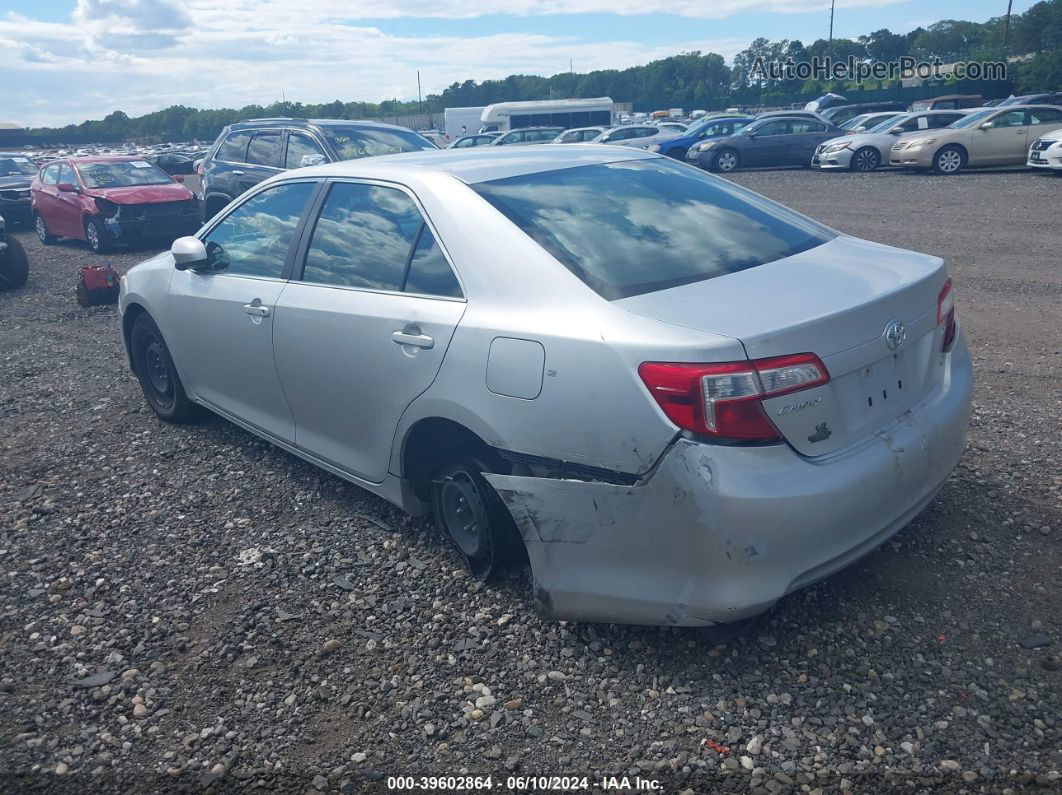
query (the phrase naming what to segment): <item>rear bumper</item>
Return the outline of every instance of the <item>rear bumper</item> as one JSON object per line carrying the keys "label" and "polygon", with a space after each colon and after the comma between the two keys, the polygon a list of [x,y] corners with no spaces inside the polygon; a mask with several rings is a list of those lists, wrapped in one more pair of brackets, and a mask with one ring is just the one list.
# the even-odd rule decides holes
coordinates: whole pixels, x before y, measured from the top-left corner
{"label": "rear bumper", "polygon": [[742,619],[764,611],[786,594],[832,574],[869,553],[903,527],[931,501],[957,463],[963,449],[972,392],[972,366],[962,339],[943,365],[943,388],[911,411],[860,444],[821,459],[805,459],[785,444],[765,447],[723,447],[679,439],[645,481],[634,486],[494,474],[486,476],[509,507],[525,541],[534,574],[536,598],[544,612],[558,619],[697,626]]}

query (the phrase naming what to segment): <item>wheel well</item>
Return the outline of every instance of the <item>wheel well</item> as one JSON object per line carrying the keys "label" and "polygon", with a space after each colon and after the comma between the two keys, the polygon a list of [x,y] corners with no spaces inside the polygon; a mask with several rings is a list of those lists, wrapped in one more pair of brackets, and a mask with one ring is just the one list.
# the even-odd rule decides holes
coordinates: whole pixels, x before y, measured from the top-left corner
{"label": "wheel well", "polygon": [[132,328],[135,321],[140,315],[147,313],[147,310],[139,304],[135,303],[131,303],[126,308],[122,318],[123,334],[123,338],[131,367],[135,367],[132,360],[131,339]]}
{"label": "wheel well", "polygon": [[952,143],[940,147],[934,154],[934,161],[941,151],[947,148],[953,148],[959,150],[963,157],[964,162],[968,160],[968,152],[962,144]]}
{"label": "wheel well", "polygon": [[509,472],[509,467],[493,448],[476,434],[457,422],[443,418],[428,418],[418,421],[407,434],[402,450],[402,467],[403,475],[418,498],[426,502],[430,500],[432,480],[444,467],[470,457],[478,457],[497,472]]}

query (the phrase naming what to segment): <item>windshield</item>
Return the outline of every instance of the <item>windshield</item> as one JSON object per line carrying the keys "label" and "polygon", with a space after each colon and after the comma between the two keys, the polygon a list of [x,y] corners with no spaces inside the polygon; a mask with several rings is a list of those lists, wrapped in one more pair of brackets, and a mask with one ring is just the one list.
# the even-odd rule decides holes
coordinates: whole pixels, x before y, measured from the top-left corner
{"label": "windshield", "polygon": [[77,171],[86,188],[106,188],[164,184],[173,182],[172,178],[152,164],[143,160],[138,161],[82,163],[75,165]]}
{"label": "windshield", "polygon": [[322,131],[342,161],[365,157],[425,150],[434,150],[438,148],[434,144],[412,131],[353,127],[349,128],[325,126]]}
{"label": "windshield", "polygon": [[729,182],[681,164],[662,159],[625,161],[542,172],[476,184],[471,187],[604,299],[613,300],[722,276],[796,254],[831,240],[836,234],[811,220]]}
{"label": "windshield", "polygon": [[997,107],[1009,106],[1021,104],[1026,104],[1030,98],[1026,96],[1016,96],[1005,99],[998,103]]}
{"label": "windshield", "polygon": [[910,114],[900,114],[887,118],[866,131],[868,133],[883,133],[888,131],[893,126],[910,118]]}
{"label": "windshield", "polygon": [[16,156],[0,155],[0,177],[25,175],[30,176],[35,175],[38,169],[29,158],[21,156]]}
{"label": "windshield", "polygon": [[993,108],[982,111],[972,113],[957,121],[951,124],[949,128],[963,128],[972,127],[984,121],[996,112],[996,108]]}

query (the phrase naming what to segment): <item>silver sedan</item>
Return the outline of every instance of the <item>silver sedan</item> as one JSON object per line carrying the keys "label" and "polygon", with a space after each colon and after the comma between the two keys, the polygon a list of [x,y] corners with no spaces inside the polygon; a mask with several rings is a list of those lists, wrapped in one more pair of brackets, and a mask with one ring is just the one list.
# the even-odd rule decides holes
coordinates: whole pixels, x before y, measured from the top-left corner
{"label": "silver sedan", "polygon": [[161,419],[182,423],[203,407],[414,514],[432,514],[481,578],[529,561],[536,600],[545,614],[562,619],[698,626],[756,615],[784,596],[852,563],[887,540],[929,504],[961,456],[970,408],[972,367],[955,315],[954,292],[941,259],[848,237],[733,184],[658,155],[606,146],[587,145],[415,153],[336,163],[285,172],[252,188],[198,232],[131,270],[121,282],[122,329],[130,362],[149,406]]}

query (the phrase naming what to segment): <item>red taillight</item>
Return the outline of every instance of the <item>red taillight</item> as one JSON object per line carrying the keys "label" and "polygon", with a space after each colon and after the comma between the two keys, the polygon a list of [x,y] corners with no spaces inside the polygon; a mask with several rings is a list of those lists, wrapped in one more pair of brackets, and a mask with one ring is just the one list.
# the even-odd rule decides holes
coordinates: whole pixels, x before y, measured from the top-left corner
{"label": "red taillight", "polygon": [[196,168],[197,175],[200,177],[203,177],[205,173],[202,163]]}
{"label": "red taillight", "polygon": [[671,421],[684,430],[721,439],[776,441],[782,437],[763,409],[762,400],[818,386],[829,381],[829,374],[820,359],[813,354],[797,354],[751,361],[713,364],[646,362],[640,366],[639,373],[651,394]]}
{"label": "red taillight", "polygon": [[951,279],[948,277],[938,296],[937,319],[938,326],[944,324],[944,330],[942,350],[946,352],[950,350],[955,342],[956,333],[955,296]]}

